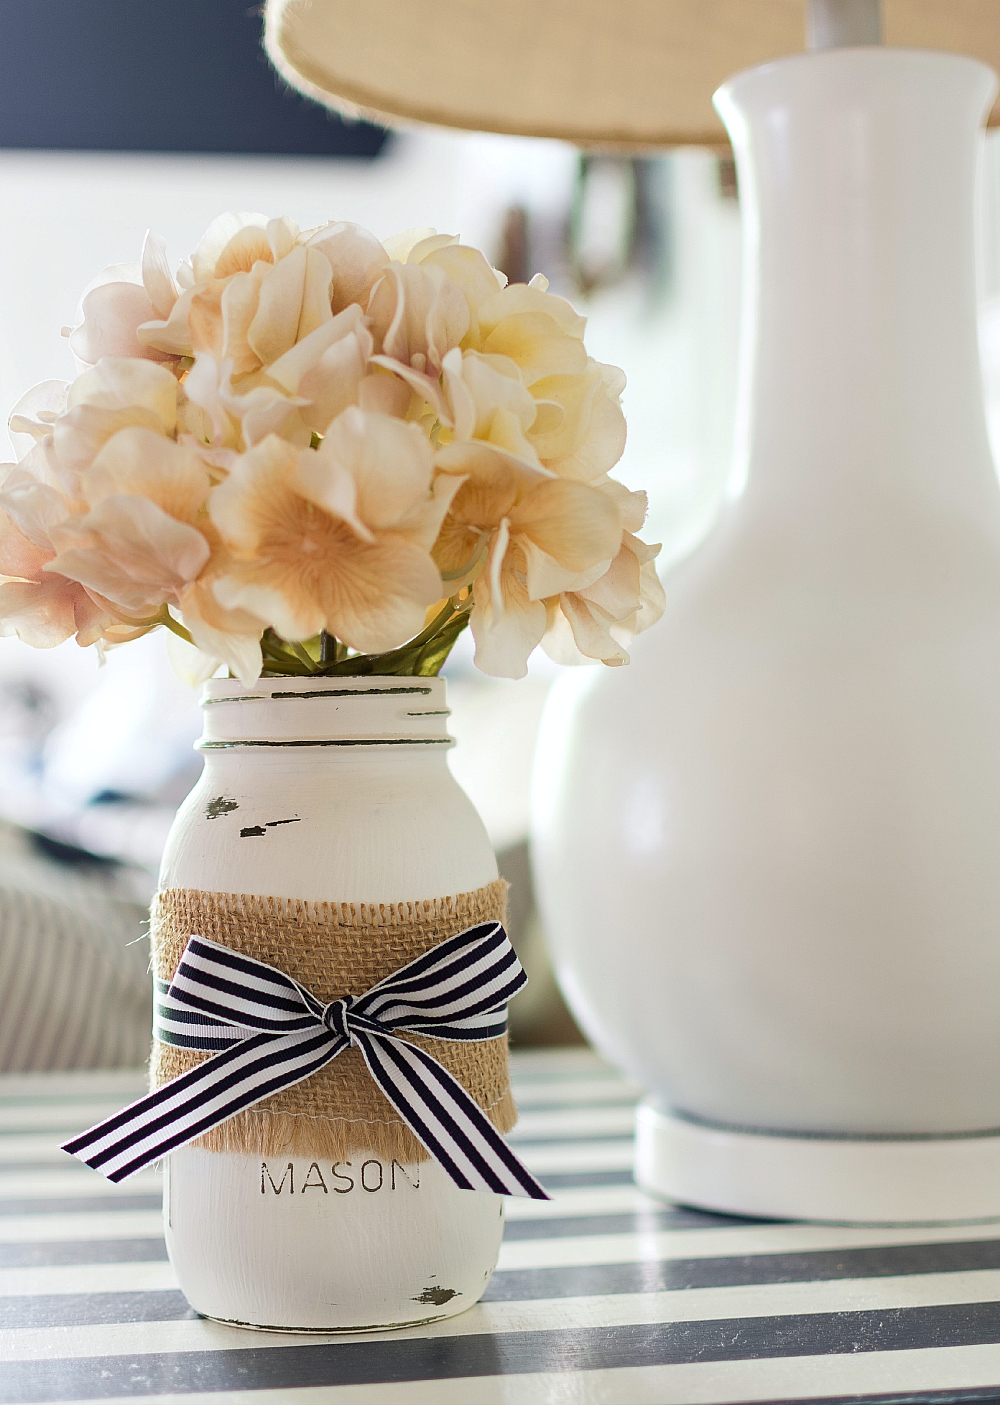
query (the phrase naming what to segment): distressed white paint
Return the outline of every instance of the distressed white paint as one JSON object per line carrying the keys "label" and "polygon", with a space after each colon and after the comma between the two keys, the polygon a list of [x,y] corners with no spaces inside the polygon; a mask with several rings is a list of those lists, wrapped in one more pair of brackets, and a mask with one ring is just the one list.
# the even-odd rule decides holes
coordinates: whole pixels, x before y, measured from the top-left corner
{"label": "distressed white paint", "polygon": [[[224,679],[205,686],[205,772],[179,812],[164,855],[159,885],[304,899],[374,903],[433,898],[476,889],[498,877],[492,849],[477,812],[448,771],[445,684],[441,679],[351,678],[310,680],[267,679],[250,690]],[[262,1179],[262,1159],[184,1148],[168,1157],[167,1244],[180,1284],[196,1310],[210,1316],[264,1327],[331,1331],[381,1328],[451,1316],[478,1300],[494,1267],[502,1234],[503,1202],[499,1196],[458,1190],[433,1162],[396,1169],[373,1154],[352,1153],[350,1168],[289,1158],[270,1156]],[[239,742],[308,742],[305,746],[239,746]],[[291,1159],[294,1171],[280,1194],[275,1191]],[[379,745],[321,745],[369,740]]]}

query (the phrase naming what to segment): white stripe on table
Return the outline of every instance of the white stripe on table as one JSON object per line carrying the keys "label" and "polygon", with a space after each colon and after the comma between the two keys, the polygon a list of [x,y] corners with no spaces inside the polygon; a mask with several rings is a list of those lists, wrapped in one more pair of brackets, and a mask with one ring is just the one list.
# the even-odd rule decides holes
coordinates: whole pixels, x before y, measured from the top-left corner
{"label": "white stripe on table", "polygon": [[512,1082],[517,1083],[522,1080],[547,1079],[606,1078],[620,1081],[623,1075],[593,1050],[582,1046],[531,1051],[511,1050],[510,1063]]}
{"label": "white stripe on table", "polygon": [[515,1143],[535,1138],[550,1140],[585,1137],[630,1137],[634,1134],[635,1112],[632,1103],[623,1105],[593,1108],[574,1108],[559,1110],[522,1112],[515,1127],[507,1136],[508,1141]]}
{"label": "white stripe on table", "polygon": [[7,1169],[25,1162],[37,1163],[41,1162],[72,1169],[74,1165],[84,1169],[81,1163],[73,1161],[66,1152],[62,1151],[60,1144],[75,1129],[67,1129],[67,1134],[62,1136],[57,1132],[39,1132],[20,1134],[11,1134],[0,1136],[0,1167]]}
{"label": "white stripe on table", "polygon": [[82,1097],[74,1102],[34,1100],[16,1101],[0,1104],[0,1160],[4,1155],[4,1144],[8,1135],[47,1131],[55,1135],[68,1135],[77,1130],[82,1130],[111,1116],[143,1094],[140,1088],[134,1095],[126,1097],[104,1098]]}
{"label": "white stripe on table", "polygon": [[[378,1334],[381,1342],[424,1340],[525,1332],[608,1329],[623,1326],[686,1323],[734,1319],[898,1309],[1000,1300],[1000,1271],[993,1270],[778,1285],[736,1286],[517,1302],[482,1302],[456,1317],[429,1325]],[[320,1341],[372,1342],[371,1333],[305,1334],[254,1332],[193,1318],[176,1321],[99,1324],[76,1327],[19,1328],[5,1331],[0,1360],[17,1361],[274,1348]]]}
{"label": "white stripe on table", "polygon": [[49,1243],[63,1241],[93,1241],[161,1237],[164,1228],[161,1210],[109,1210],[105,1212],[82,1212],[28,1215],[0,1216],[0,1243]]}
{"label": "white stripe on table", "polygon": [[841,1395],[947,1390],[994,1386],[1000,1375],[1000,1347],[975,1346],[822,1356],[514,1375],[342,1386],[163,1394],[68,1401],[63,1405],[468,1405],[471,1398],[481,1405],[618,1405],[752,1405],[782,1398],[813,1399]]}
{"label": "white stripe on table", "polygon": [[69,1101],[79,1097],[89,1100],[99,1098],[131,1100],[148,1089],[148,1073],[145,1068],[120,1070],[91,1070],[33,1073],[0,1076],[0,1104],[9,1099],[19,1098]]}
{"label": "white stripe on table", "polygon": [[594,1105],[604,1105],[618,1103],[635,1103],[642,1095],[642,1089],[637,1085],[623,1080],[605,1078],[574,1081],[540,1081],[512,1084],[516,1104],[519,1109],[528,1109],[542,1105],[573,1107],[585,1104]]}
{"label": "white stripe on table", "polygon": [[[155,1170],[147,1170],[137,1174],[124,1183],[116,1185],[79,1163],[72,1164],[69,1157],[67,1167],[32,1171],[0,1170],[0,1199],[11,1198],[38,1199],[70,1197],[77,1198],[111,1198],[122,1195],[155,1193],[162,1188],[162,1174]],[[81,1169],[90,1173],[81,1175]]]}
{"label": "white stripe on table", "polygon": [[121,1293],[177,1290],[179,1286],[172,1265],[166,1261],[130,1261],[125,1263],[79,1264],[0,1269],[0,1296],[32,1296],[56,1294]]}
{"label": "white stripe on table", "polygon": [[533,1174],[540,1175],[577,1172],[594,1172],[614,1170],[631,1171],[634,1159],[634,1140],[630,1137],[626,1139],[588,1142],[556,1142],[549,1145],[526,1143],[518,1146],[518,1157]]}

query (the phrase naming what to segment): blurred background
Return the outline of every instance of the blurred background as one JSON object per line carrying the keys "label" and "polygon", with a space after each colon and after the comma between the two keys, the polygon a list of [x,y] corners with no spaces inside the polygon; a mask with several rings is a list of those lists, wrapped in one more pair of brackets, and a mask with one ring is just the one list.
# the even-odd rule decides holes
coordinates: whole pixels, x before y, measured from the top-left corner
{"label": "blurred background", "polygon": [[[342,120],[285,87],[260,49],[262,15],[245,1],[34,0],[0,6],[0,407],[4,422],[19,397],[38,381],[74,375],[62,327],[75,325],[82,290],[106,265],[137,260],[147,227],[165,237],[172,265],[190,254],[208,223],[224,209],[288,214],[304,228],[331,220],[355,220],[382,238],[413,226],[433,226],[479,248],[514,281],[541,272],[587,316],[590,354],[625,368],[628,444],[617,477],[650,491],[647,539],[663,541],[662,571],[704,535],[726,490],[735,391],[740,283],[739,194],[729,153],[687,149],[636,159],[583,152],[561,143],[424,129],[393,132]],[[0,1003],[9,1037],[0,1029],[0,1069],[142,1061],[148,1026],[139,1012],[136,1052],[101,1046],[84,1055],[16,1037],[31,986],[24,969],[24,902],[40,922],[103,901],[110,916],[80,918],[100,928],[109,981],[119,952],[135,982],[147,962],[141,924],[173,813],[201,766],[191,746],[202,728],[195,693],[173,675],[161,633],[99,658],[71,642],[47,652],[0,639]],[[465,636],[448,664],[455,774],[481,811],[512,889],[511,933],[533,982],[512,1010],[512,1036],[520,1044],[573,1042],[579,1037],[552,979],[532,899],[527,837],[531,761],[538,721],[550,688],[585,688],[590,669],[558,671],[538,654],[524,682],[492,680],[474,670]],[[984,138],[979,202],[981,339],[991,437],[1000,448],[1000,132]]]}

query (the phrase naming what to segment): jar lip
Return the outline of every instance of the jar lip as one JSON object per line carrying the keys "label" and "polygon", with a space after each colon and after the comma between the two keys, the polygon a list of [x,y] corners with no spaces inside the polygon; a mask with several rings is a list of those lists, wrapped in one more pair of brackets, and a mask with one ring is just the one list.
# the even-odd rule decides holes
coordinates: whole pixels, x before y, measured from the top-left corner
{"label": "jar lip", "polygon": [[365,676],[332,676],[312,677],[278,676],[261,678],[250,689],[235,679],[212,678],[204,684],[200,705],[204,707],[226,702],[254,702],[310,700],[316,698],[344,698],[354,696],[379,696],[394,695],[435,696],[443,693],[446,681],[438,677],[424,678],[391,675],[369,675]]}
{"label": "jar lip", "polygon": [[360,677],[265,678],[249,688],[232,679],[212,679],[204,686],[202,700],[204,730],[198,750],[286,747],[448,746],[453,744],[445,723],[449,713],[444,679],[373,675]]}

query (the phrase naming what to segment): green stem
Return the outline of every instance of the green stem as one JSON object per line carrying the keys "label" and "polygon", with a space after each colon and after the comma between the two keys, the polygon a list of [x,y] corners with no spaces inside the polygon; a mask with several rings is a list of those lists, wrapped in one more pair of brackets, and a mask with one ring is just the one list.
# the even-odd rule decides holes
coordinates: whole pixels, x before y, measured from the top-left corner
{"label": "green stem", "polygon": [[159,616],[157,622],[161,623],[171,632],[189,644],[194,645],[194,640],[187,629],[170,615],[165,605]]}

